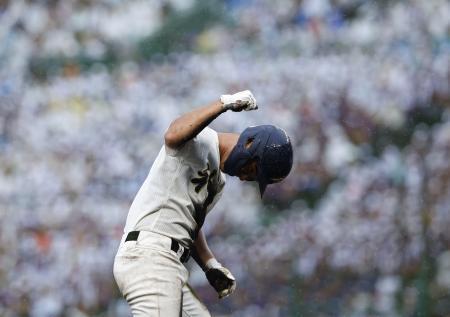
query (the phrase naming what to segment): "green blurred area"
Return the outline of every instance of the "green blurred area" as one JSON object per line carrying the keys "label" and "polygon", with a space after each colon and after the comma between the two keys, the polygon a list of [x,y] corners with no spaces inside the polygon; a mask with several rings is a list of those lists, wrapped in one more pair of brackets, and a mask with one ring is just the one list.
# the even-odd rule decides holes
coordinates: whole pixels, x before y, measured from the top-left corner
{"label": "green blurred area", "polygon": [[138,41],[131,50],[125,52],[112,43],[107,43],[106,48],[106,52],[100,57],[93,57],[83,52],[73,57],[63,56],[35,56],[31,58],[29,64],[30,74],[35,78],[39,80],[45,80],[50,77],[61,74],[65,69],[75,67],[77,72],[86,72],[96,65],[102,65],[111,71],[121,63],[131,60],[143,63],[151,60],[156,56],[165,57],[163,56],[172,53],[190,51],[195,44],[195,38],[203,31],[209,27],[216,24],[231,23],[227,15],[224,4],[218,0],[196,0],[195,4],[186,11],[176,11],[167,6],[163,25],[157,31]]}

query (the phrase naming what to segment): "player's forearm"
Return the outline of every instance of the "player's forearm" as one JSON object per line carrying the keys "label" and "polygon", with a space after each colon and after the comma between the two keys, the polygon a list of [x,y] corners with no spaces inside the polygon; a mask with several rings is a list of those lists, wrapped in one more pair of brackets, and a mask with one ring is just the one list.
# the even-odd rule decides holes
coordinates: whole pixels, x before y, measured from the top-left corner
{"label": "player's forearm", "polygon": [[212,258],[214,258],[214,256],[211,250],[210,250],[202,230],[200,230],[196,240],[194,242],[194,248],[192,256],[199,266],[203,269],[205,269],[205,264]]}
{"label": "player's forearm", "polygon": [[219,100],[207,106],[195,110],[185,114],[174,120],[170,125],[164,136],[166,145],[172,148],[178,148],[188,141],[193,138],[218,116],[222,113],[226,111],[223,106],[220,100]]}

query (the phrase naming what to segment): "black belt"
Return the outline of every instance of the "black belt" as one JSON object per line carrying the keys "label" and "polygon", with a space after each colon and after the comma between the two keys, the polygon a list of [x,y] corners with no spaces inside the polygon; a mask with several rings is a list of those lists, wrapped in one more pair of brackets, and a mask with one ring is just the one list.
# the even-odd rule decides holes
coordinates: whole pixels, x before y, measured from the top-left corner
{"label": "black belt", "polygon": [[[125,241],[125,242],[130,241],[137,241],[140,231],[132,231],[127,234]],[[170,238],[171,240],[171,250],[178,254],[179,249],[180,251],[181,246],[179,242],[172,238]],[[190,251],[187,247],[183,247],[184,249],[183,253],[180,258],[180,261],[183,263],[187,262],[190,256]]]}

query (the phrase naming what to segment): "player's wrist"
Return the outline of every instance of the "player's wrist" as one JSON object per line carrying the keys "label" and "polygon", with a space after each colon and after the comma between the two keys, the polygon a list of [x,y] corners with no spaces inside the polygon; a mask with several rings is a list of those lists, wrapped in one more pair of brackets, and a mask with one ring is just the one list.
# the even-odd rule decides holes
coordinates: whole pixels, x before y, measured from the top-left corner
{"label": "player's wrist", "polygon": [[204,270],[205,272],[211,269],[214,269],[222,267],[222,265],[221,263],[217,261],[217,259],[213,257],[206,261],[205,265],[204,266]]}
{"label": "player's wrist", "polygon": [[225,105],[220,98],[213,104],[217,107],[217,109],[220,114],[225,112],[231,108],[225,106]]}

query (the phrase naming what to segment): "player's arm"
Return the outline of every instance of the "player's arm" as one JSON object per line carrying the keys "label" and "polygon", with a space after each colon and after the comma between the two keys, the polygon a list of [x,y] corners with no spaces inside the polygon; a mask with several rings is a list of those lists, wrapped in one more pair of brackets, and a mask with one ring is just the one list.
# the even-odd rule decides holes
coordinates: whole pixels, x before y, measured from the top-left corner
{"label": "player's arm", "polygon": [[196,109],[180,116],[171,123],[164,136],[166,146],[175,149],[180,147],[185,143],[193,138],[222,113],[228,110],[237,111],[257,109],[256,101],[249,89],[232,95],[222,95],[219,100],[216,101],[207,106]]}
{"label": "player's arm", "polygon": [[199,266],[205,271],[206,269],[206,264],[209,260],[214,258],[214,256],[207,243],[206,239],[202,230],[200,230],[197,236],[197,238],[194,242],[193,248],[193,252],[192,256]]}
{"label": "player's arm", "polygon": [[192,256],[194,259],[204,271],[209,282],[219,294],[219,298],[225,297],[231,294],[235,290],[236,286],[236,282],[234,277],[228,269],[222,266],[215,258],[208,245],[202,230],[200,230],[196,240],[194,242]]}

